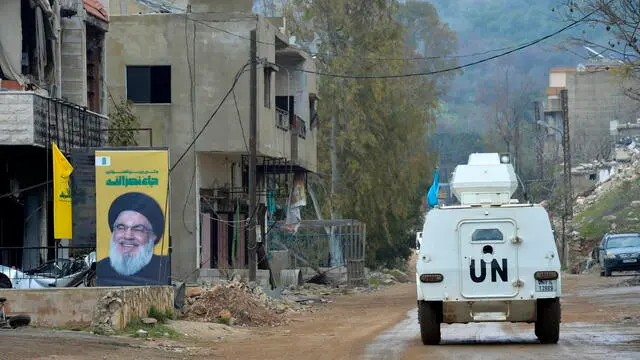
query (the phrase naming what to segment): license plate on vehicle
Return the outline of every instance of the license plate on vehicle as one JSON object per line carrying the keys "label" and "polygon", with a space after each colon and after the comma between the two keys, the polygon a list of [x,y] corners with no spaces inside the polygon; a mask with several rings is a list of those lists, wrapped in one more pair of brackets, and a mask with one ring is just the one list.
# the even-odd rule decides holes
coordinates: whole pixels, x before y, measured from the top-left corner
{"label": "license plate on vehicle", "polygon": [[537,280],[536,283],[536,292],[552,292],[556,291],[556,281],[554,280]]}
{"label": "license plate on vehicle", "polygon": [[625,259],[621,261],[624,263],[633,263],[637,262],[637,259]]}

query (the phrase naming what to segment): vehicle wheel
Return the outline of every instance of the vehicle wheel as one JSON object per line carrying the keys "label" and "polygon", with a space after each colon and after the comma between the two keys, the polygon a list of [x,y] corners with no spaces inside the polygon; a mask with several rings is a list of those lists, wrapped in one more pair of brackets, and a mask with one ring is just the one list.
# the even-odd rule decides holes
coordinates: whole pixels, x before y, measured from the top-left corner
{"label": "vehicle wheel", "polygon": [[440,327],[441,317],[441,309],[438,304],[424,301],[418,301],[418,318],[420,326],[421,338],[424,345],[436,345],[440,343],[441,337]]}
{"label": "vehicle wheel", "polygon": [[537,300],[537,319],[535,323],[535,333],[542,344],[556,344],[559,339],[561,312],[560,302],[558,298],[552,299],[541,299]]}
{"label": "vehicle wheel", "polygon": [[0,288],[4,288],[8,289],[12,288],[12,284],[10,280],[6,275],[2,274],[0,274]]}
{"label": "vehicle wheel", "polygon": [[15,329],[15,328],[27,326],[30,324],[31,318],[29,315],[15,315],[7,319],[7,321],[10,327]]}
{"label": "vehicle wheel", "polygon": [[600,272],[600,276],[604,277],[605,275],[605,273],[602,269]]}
{"label": "vehicle wheel", "polygon": [[611,275],[611,270],[607,269],[604,269],[604,276],[606,277],[610,277]]}

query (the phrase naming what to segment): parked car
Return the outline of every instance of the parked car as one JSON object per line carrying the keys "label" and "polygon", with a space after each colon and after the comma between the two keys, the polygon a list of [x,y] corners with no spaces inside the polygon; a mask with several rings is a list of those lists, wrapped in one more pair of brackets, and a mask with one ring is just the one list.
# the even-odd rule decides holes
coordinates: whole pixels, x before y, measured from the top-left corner
{"label": "parked car", "polygon": [[601,267],[600,276],[611,276],[612,271],[627,271],[640,270],[640,233],[624,233],[620,234],[606,234],[601,241],[598,251],[597,259]]}
{"label": "parked car", "polygon": [[11,267],[0,265],[0,288],[31,289],[36,289],[56,287],[76,287],[83,283],[86,286],[94,286],[96,253],[92,252],[80,258],[50,260],[39,266],[33,269],[25,270],[21,270]]}

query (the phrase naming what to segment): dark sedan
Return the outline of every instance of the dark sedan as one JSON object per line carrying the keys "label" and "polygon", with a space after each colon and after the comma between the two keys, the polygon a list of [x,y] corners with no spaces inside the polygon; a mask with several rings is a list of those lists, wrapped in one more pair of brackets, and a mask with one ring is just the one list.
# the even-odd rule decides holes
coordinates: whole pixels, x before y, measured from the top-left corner
{"label": "dark sedan", "polygon": [[640,234],[633,233],[627,234],[609,234],[604,237],[599,248],[599,260],[601,267],[601,276],[611,276],[611,271],[629,271],[640,270]]}

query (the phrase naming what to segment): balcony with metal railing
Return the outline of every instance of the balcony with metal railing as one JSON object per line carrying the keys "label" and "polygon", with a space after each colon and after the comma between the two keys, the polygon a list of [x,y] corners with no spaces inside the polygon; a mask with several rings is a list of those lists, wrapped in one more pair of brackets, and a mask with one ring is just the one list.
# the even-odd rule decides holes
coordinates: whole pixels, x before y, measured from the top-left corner
{"label": "balcony with metal railing", "polygon": [[276,121],[276,127],[285,131],[289,130],[289,112],[286,110],[276,107],[276,115],[275,113]]}
{"label": "balcony with metal railing", "polygon": [[62,151],[68,153],[72,147],[94,147],[105,146],[107,139],[108,117],[92,112],[85,107],[60,99],[45,97],[29,91],[1,91],[0,96],[0,145],[27,145],[47,147],[54,141]]}

